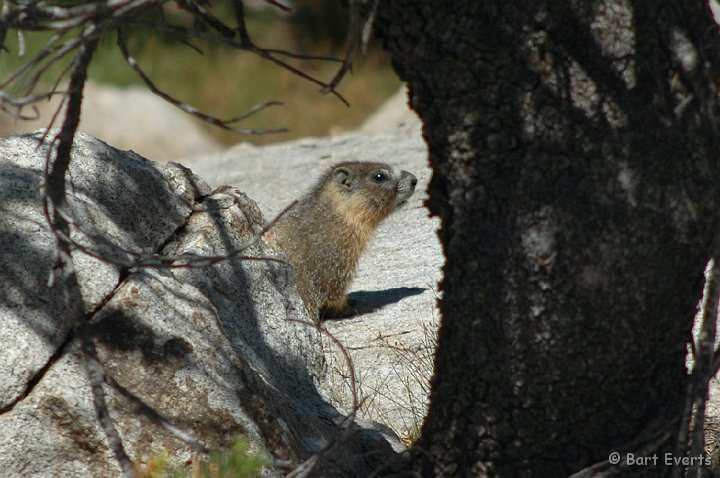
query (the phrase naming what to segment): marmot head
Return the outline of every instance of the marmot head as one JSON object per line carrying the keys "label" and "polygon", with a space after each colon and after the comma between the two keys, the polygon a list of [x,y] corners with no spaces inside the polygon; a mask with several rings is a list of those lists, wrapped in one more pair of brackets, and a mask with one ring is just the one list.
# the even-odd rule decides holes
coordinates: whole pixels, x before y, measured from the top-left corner
{"label": "marmot head", "polygon": [[335,164],[320,184],[325,184],[325,191],[330,193],[336,200],[332,202],[337,205],[341,214],[350,222],[362,224],[373,229],[397,207],[406,202],[413,195],[418,179],[412,174],[404,170],[397,173],[390,165],[382,163],[351,161]]}

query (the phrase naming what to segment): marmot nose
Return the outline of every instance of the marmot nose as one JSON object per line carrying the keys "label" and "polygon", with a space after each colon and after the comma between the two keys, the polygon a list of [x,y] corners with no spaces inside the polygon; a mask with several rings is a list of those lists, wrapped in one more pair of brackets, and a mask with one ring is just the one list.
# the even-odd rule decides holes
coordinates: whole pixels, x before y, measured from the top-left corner
{"label": "marmot nose", "polygon": [[406,185],[410,184],[409,185],[409,189],[414,190],[417,184],[417,179],[415,175],[407,171],[403,170],[402,169],[400,176],[400,181]]}

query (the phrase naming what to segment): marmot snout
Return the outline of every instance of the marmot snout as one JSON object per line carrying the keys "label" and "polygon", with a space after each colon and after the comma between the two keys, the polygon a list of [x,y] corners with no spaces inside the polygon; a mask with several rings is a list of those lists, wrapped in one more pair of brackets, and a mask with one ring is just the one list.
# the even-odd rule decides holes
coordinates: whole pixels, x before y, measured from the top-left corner
{"label": "marmot snout", "polygon": [[301,199],[297,205],[278,221],[274,229],[279,242],[294,269],[300,293],[309,311],[319,319],[351,315],[355,311],[348,305],[346,290],[355,274],[359,258],[379,223],[414,193],[418,178],[406,171],[395,172],[391,166],[382,163],[350,161],[337,164],[324,174],[313,188]]}

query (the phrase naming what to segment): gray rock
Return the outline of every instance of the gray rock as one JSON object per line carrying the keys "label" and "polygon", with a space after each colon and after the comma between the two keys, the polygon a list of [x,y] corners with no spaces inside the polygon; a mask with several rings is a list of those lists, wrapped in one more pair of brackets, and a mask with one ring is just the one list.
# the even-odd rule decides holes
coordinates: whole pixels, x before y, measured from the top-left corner
{"label": "gray rock", "polygon": [[399,90],[371,115],[367,118],[358,130],[359,133],[369,134],[418,135],[420,132],[422,124],[416,112],[410,109],[408,105],[408,94],[407,87],[403,85]]}
{"label": "gray rock", "polygon": [[[0,409],[7,407],[21,393],[27,382],[47,361],[67,335],[69,324],[64,323],[58,308],[64,297],[59,287],[48,287],[50,267],[54,260],[55,239],[47,226],[40,200],[39,191],[47,146],[37,149],[39,134],[4,138],[0,144],[0,241],[0,266],[4,272],[0,281],[0,312],[5,327],[0,328],[0,344],[15,344],[0,350],[0,370],[6,371],[0,391]],[[91,241],[87,236],[102,232],[105,237],[140,253],[153,253],[172,232],[182,224],[192,209],[195,195],[209,192],[207,185],[199,181],[192,183],[190,171],[175,165],[156,165],[132,153],[122,153],[81,134],[74,149],[72,167],[69,178],[73,193],[69,197],[69,204],[77,221],[87,233],[75,229],[73,237],[87,246]],[[86,312],[92,311],[102,303],[118,284],[120,271],[118,267],[83,254],[77,254],[76,264]],[[101,252],[118,258],[122,256],[101,247]]]}
{"label": "gray rock", "polygon": [[[423,203],[427,196],[425,191],[431,172],[427,163],[427,150],[418,128],[395,134],[362,135],[354,134],[331,138],[309,138],[281,144],[262,147],[240,144],[222,153],[183,163],[212,184],[234,184],[256,200],[268,219],[274,217],[315,182],[318,176],[333,163],[349,159],[382,161],[414,173],[420,179],[416,193],[407,204],[382,224],[361,260],[358,274],[350,289],[351,297],[361,301],[360,315],[352,318],[325,322],[327,329],[347,347],[354,365],[358,391],[363,402],[359,417],[384,423],[406,439],[415,436],[425,414],[428,385],[431,373],[439,314],[436,303],[438,295],[437,288],[444,259],[436,232],[439,227],[438,219],[430,219]],[[345,358],[332,341],[324,339],[330,372],[321,382],[320,387],[326,397],[340,409],[349,412],[352,407],[352,389]]]}
{"label": "gray rock", "polygon": [[161,269],[110,265],[76,250],[73,255],[83,296],[88,325],[79,330],[63,318],[64,302],[60,283],[48,288],[46,279],[54,259],[55,244],[42,213],[38,189],[47,145],[38,147],[39,134],[0,139],[1,214],[0,219],[0,264],[9,272],[0,279],[4,325],[0,338],[0,467],[5,477],[50,476],[115,476],[120,472],[97,421],[78,336],[91,337],[107,376],[104,389],[111,416],[130,457],[138,464],[166,450],[177,463],[187,462],[198,443],[210,448],[227,447],[237,434],[248,435],[255,445],[267,447],[276,459],[295,465],[335,442],[337,446],[321,456],[319,476],[365,476],[396,457],[380,432],[358,426],[342,441],[344,416],[322,399],[315,386],[327,369],[316,329],[303,323],[309,319],[293,285],[291,271],[270,234],[258,238],[265,221],[254,202],[233,188],[222,188],[211,194],[208,185],[181,165],[158,165],[131,153],[118,151],[86,135],[77,134],[69,180],[75,186],[69,202],[74,222],[72,236],[96,253],[129,262],[131,255],[97,241],[98,234],[138,254],[216,256],[238,251],[243,255],[200,268]]}

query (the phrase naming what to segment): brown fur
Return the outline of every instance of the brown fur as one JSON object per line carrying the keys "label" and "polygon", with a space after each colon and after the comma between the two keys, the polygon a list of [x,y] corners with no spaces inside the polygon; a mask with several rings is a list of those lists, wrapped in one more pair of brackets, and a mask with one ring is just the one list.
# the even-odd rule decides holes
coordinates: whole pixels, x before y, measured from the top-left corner
{"label": "brown fur", "polygon": [[[275,225],[275,234],[294,268],[299,291],[310,313],[319,318],[346,316],[355,312],[347,302],[346,291],[355,274],[360,256],[379,223],[413,194],[417,179],[405,170],[397,174],[389,165],[381,163],[352,161],[337,164],[324,174],[306,196]],[[381,180],[379,174],[387,178]]]}

